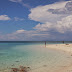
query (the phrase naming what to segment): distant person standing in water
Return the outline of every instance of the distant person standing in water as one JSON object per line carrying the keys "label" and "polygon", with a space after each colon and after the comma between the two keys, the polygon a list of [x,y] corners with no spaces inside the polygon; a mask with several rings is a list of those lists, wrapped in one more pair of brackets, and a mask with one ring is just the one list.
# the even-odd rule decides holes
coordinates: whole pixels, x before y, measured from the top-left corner
{"label": "distant person standing in water", "polygon": [[45,48],[46,46],[46,40],[45,42]]}
{"label": "distant person standing in water", "polygon": [[64,40],[63,43],[64,45]]}

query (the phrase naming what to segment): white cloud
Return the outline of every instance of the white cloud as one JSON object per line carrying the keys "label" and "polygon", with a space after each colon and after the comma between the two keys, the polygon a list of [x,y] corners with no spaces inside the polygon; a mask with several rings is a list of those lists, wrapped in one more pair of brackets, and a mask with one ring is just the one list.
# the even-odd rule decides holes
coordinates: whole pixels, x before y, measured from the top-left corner
{"label": "white cloud", "polygon": [[40,23],[33,28],[40,31],[53,31],[51,30],[58,32],[63,33],[67,32],[72,31],[72,15],[68,16],[64,18],[63,17],[61,21],[56,21],[58,22],[53,24],[48,22],[44,24],[40,24]]}
{"label": "white cloud", "polygon": [[31,12],[29,15],[29,17],[31,20],[38,21],[43,23],[48,22],[56,22],[56,21],[61,19],[63,17],[68,15],[62,15],[58,14],[60,15],[56,14],[54,14],[51,12],[47,10],[52,9],[59,9],[64,8],[67,2],[58,2],[60,3],[56,3],[48,5],[43,6],[39,6],[35,8],[33,8],[30,10]]}
{"label": "white cloud", "polygon": [[36,31],[32,30],[28,31],[23,29],[19,30],[18,30],[12,33],[3,35],[1,33],[0,38],[0,40],[14,40],[12,41],[17,40],[21,40],[28,41],[26,40],[30,41],[35,40],[39,40],[49,37],[49,34],[46,34],[42,32],[41,34],[39,31]]}
{"label": "white cloud", "polygon": [[0,15],[0,20],[4,20],[2,21],[6,20],[10,20],[21,21],[26,20],[23,18],[15,17],[12,19],[7,15]]}
{"label": "white cloud", "polygon": [[52,25],[52,24],[48,22],[44,24],[40,24],[40,23],[33,28],[40,31],[47,31],[51,30],[51,28],[55,27],[53,26]]}
{"label": "white cloud", "polygon": [[64,18],[63,17],[61,21],[57,21],[57,23],[56,27],[59,32],[63,32],[63,33],[67,32],[72,31],[72,15],[68,16]]}
{"label": "white cloud", "polygon": [[26,31],[22,29],[23,30],[18,30],[14,33],[18,34],[23,33]]}
{"label": "white cloud", "polygon": [[22,2],[22,0],[10,0],[8,1],[17,2]]}
{"label": "white cloud", "polygon": [[14,20],[17,21],[23,21],[24,19],[25,18],[14,17]]}
{"label": "white cloud", "polygon": [[35,8],[32,8],[30,11],[32,12],[29,14],[29,18],[32,20],[37,21],[42,23],[40,25],[40,23],[34,27],[32,28],[37,30],[40,31],[48,31],[49,33],[53,31],[55,32],[64,33],[71,31],[70,32],[72,31],[72,14],[71,16],[72,12],[72,2],[70,1],[62,1],[64,2],[59,2],[52,4],[43,6],[39,6]]}
{"label": "white cloud", "polygon": [[30,8],[30,5],[23,3],[23,0],[10,0],[8,1],[15,2],[21,4],[21,5],[26,7],[29,8]]}
{"label": "white cloud", "polygon": [[67,2],[65,6],[62,8],[56,9],[52,9],[52,8],[47,11],[52,12],[52,14],[72,14],[72,2]]}
{"label": "white cloud", "polygon": [[0,15],[0,20],[10,20],[12,18],[8,17],[8,16],[9,15]]}

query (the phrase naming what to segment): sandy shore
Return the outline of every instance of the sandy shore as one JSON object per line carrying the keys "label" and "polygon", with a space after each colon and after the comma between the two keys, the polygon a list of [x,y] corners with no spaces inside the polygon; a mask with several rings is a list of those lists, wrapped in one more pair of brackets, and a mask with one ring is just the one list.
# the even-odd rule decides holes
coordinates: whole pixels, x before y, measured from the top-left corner
{"label": "sandy shore", "polygon": [[71,53],[72,55],[72,44],[50,44],[45,47],[58,50],[60,50]]}
{"label": "sandy shore", "polygon": [[[69,53],[72,57],[72,44],[50,44],[45,47],[47,48],[54,49],[63,51]],[[72,62],[70,65],[62,67],[62,68],[56,71],[57,72],[72,72]]]}

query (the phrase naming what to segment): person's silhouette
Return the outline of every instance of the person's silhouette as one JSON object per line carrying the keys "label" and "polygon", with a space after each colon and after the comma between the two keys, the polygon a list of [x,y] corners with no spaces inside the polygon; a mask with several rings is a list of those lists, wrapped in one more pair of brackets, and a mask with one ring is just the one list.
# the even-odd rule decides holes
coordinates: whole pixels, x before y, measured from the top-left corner
{"label": "person's silhouette", "polygon": [[45,42],[45,48],[46,46],[46,40]]}

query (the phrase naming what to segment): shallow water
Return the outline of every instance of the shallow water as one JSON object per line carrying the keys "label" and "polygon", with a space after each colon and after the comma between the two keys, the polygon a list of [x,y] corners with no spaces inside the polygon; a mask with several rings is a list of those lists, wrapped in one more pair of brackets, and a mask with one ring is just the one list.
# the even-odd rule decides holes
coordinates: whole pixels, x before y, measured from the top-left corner
{"label": "shallow water", "polygon": [[53,70],[53,72],[59,68],[61,68],[63,66],[67,66],[71,64],[72,58],[70,55],[71,54],[68,54],[64,52],[56,50],[51,49],[49,48],[45,48],[44,43],[38,43],[40,44],[36,43],[0,43],[0,72],[9,72],[6,70],[10,70],[10,68],[12,68],[22,66],[26,66],[30,67],[33,72],[43,72],[41,71],[49,72],[47,71],[52,72]]}

